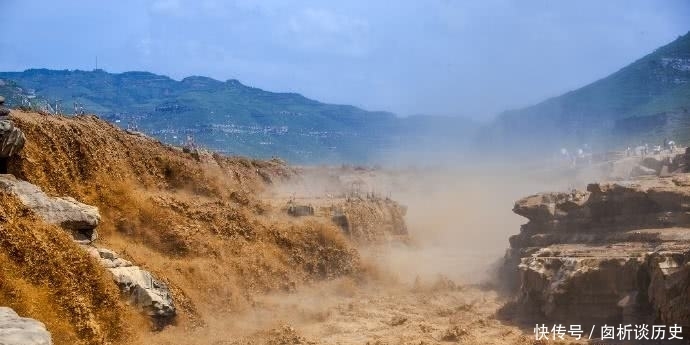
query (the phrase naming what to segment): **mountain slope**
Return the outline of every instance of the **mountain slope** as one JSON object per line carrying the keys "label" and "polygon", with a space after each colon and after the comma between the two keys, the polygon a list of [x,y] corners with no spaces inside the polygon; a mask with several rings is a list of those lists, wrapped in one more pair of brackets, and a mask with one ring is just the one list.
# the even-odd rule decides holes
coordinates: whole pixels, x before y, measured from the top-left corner
{"label": "mountain slope", "polygon": [[[671,114],[687,114],[690,104],[690,32],[607,77],[581,88],[526,108],[503,112],[485,134],[497,140],[502,147],[530,144],[534,144],[534,133],[539,133],[538,139],[539,143],[572,144],[579,145],[589,142],[597,142],[603,145],[643,139],[662,139],[645,136],[645,128],[651,120],[640,119],[649,116],[662,117]],[[621,127],[623,123],[637,127],[639,133],[629,133]],[[614,135],[613,141],[602,139]]]}
{"label": "mountain slope", "polygon": [[40,97],[38,97],[32,92],[23,88],[15,82],[11,80],[6,80],[0,79],[0,95],[5,98],[6,105],[13,107],[32,107],[37,109],[46,110],[49,106],[46,100]]}
{"label": "mountain slope", "polygon": [[274,93],[243,85],[237,80],[219,81],[209,78],[196,76],[177,81],[167,77],[145,72],[108,73],[102,70],[82,71],[32,69],[22,72],[0,72],[0,78],[14,81],[50,101],[61,100],[63,113],[73,113],[75,102],[81,104],[87,112],[97,114],[124,127],[133,126],[166,142],[176,144],[183,143],[190,134],[198,144],[226,153],[268,157],[276,155],[298,162],[364,162],[383,155],[401,143],[417,143],[422,139],[434,136],[436,128],[458,128],[446,138],[461,138],[465,127],[470,126],[469,122],[439,117],[425,117],[425,121],[407,120],[386,112],[369,112],[353,106],[325,104],[293,93]]}

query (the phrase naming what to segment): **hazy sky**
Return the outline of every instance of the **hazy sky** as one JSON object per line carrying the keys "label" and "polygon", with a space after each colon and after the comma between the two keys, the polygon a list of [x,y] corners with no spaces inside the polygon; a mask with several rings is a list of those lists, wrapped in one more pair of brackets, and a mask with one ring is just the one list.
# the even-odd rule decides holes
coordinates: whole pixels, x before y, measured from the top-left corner
{"label": "hazy sky", "polygon": [[502,110],[527,105],[578,87],[605,76],[690,30],[690,0],[582,0],[562,1],[540,0],[487,0],[467,1],[445,0],[390,1],[360,0],[322,1],[294,0],[130,0],[108,1],[0,0],[0,70],[9,71],[37,67],[64,69],[93,69],[98,55],[98,66],[112,72],[144,70],[168,75],[177,79],[191,75],[204,75],[223,80],[235,78],[246,84],[274,91],[293,91],[321,101],[356,105],[375,110],[390,110],[403,115],[419,113],[468,116],[486,118]]}

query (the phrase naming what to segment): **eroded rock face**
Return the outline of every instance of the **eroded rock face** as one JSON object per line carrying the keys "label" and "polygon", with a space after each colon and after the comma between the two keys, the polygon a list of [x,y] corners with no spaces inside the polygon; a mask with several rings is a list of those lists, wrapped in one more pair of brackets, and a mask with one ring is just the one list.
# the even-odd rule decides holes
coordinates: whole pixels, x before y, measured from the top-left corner
{"label": "eroded rock face", "polygon": [[136,266],[122,266],[109,268],[122,293],[128,296],[129,302],[137,307],[151,317],[157,327],[161,327],[170,323],[175,316],[176,312],[172,297],[166,285],[153,277],[151,273]]}
{"label": "eroded rock face", "polygon": [[690,251],[686,248],[668,248],[674,245],[663,246],[649,256],[647,262],[647,269],[650,275],[650,284],[648,288],[648,300],[655,311],[657,311],[659,320],[664,323],[669,324],[683,320],[683,325],[687,326],[690,319]]}
{"label": "eroded rock face", "polygon": [[130,304],[135,306],[150,317],[154,323],[154,328],[160,328],[172,322],[176,315],[176,310],[171,293],[166,285],[157,279],[149,272],[141,268],[122,258],[116,253],[108,249],[91,246],[83,246],[91,255],[99,260],[103,266],[107,268],[111,273],[123,296],[127,299]]}
{"label": "eroded rock face", "polygon": [[29,318],[20,317],[15,311],[10,308],[4,307],[0,307],[0,344],[5,345],[52,345],[51,335],[46,329],[44,324],[36,320]]}
{"label": "eroded rock face", "polygon": [[165,284],[154,278],[152,274],[124,259],[120,258],[118,254],[110,250],[89,245],[97,238],[95,229],[100,221],[100,215],[96,207],[81,203],[70,197],[51,197],[45,194],[39,187],[25,181],[18,180],[12,175],[0,174],[0,189],[15,194],[26,207],[34,211],[47,222],[58,225],[72,232],[73,237],[90,255],[99,260],[104,267],[109,270],[124,297],[132,304],[150,316],[156,328],[160,328],[169,323],[175,318],[176,312],[171,293]]}
{"label": "eroded rock face", "polygon": [[120,258],[118,254],[113,251],[105,248],[100,248],[90,245],[82,245],[82,248],[88,252],[91,256],[99,260],[102,266],[109,269],[119,267],[126,267],[133,266],[132,263],[124,259]]}
{"label": "eroded rock face", "polygon": [[25,181],[18,180],[13,175],[3,174],[0,177],[0,188],[17,196],[26,207],[31,209],[35,212],[47,222],[58,225],[71,232],[75,240],[91,242],[97,238],[97,233],[95,229],[99,223],[100,219],[100,215],[97,207],[84,204],[70,197],[52,197],[47,195],[37,186]]}
{"label": "eroded rock face", "polygon": [[[519,300],[526,309],[552,320],[566,320],[571,323],[588,324],[592,322],[612,323],[617,322],[639,322],[647,315],[643,311],[647,306],[646,302],[637,300],[646,280],[639,276],[642,266],[646,264],[643,258],[632,256],[605,255],[597,256],[569,256],[573,253],[558,252],[549,256],[538,256],[543,253],[522,260],[518,266],[521,284],[519,295]],[[606,246],[598,248],[589,248],[593,251],[599,249],[605,252]]]}
{"label": "eroded rock face", "polygon": [[590,184],[586,190],[569,193],[543,193],[524,198],[516,202],[514,212],[529,219],[518,234],[510,238],[511,247],[506,254],[504,274],[515,282],[514,286],[522,309],[547,319],[585,324],[660,322],[690,327],[690,207],[690,175],[677,175],[672,178],[646,180],[622,184]]}

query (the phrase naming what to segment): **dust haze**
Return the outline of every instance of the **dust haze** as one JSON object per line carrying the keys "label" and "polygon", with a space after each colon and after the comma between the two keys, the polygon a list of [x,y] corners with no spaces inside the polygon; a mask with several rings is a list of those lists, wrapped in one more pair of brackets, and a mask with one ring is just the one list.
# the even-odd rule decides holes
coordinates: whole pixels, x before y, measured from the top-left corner
{"label": "dust haze", "polygon": [[[367,195],[377,194],[395,200],[407,208],[405,219],[409,236],[407,240],[354,244],[368,270],[357,280],[349,277],[299,288],[296,292],[271,294],[257,299],[256,306],[234,321],[243,331],[272,329],[279,333],[292,326],[308,339],[318,339],[320,343],[360,344],[372,339],[435,339],[448,332],[446,309],[453,305],[472,311],[450,319],[457,323],[468,323],[492,311],[489,307],[502,301],[493,290],[483,291],[478,286],[495,283],[495,268],[509,246],[508,237],[517,233],[524,219],[512,213],[513,203],[521,197],[542,190],[563,190],[585,181],[582,176],[560,176],[532,170],[515,163],[506,165],[492,164],[468,167],[441,165],[418,167],[373,168],[345,166],[337,167],[303,167],[299,179],[276,185],[268,194],[282,202],[308,202],[313,204],[318,196],[333,198],[350,193],[353,181],[357,181],[358,192]],[[430,334],[411,327],[397,334],[400,330],[381,330],[381,324],[414,317],[432,320]],[[483,311],[478,305],[486,305],[488,309]]]}
{"label": "dust haze", "polygon": [[406,220],[410,236],[410,244],[394,244],[368,251],[364,250],[364,255],[396,274],[403,283],[411,284],[416,280],[428,281],[444,276],[458,283],[467,284],[481,283],[490,278],[492,265],[502,258],[508,244],[508,237],[518,232],[521,224],[525,222],[523,218],[512,213],[513,202],[521,197],[541,190],[565,189],[574,183],[565,178],[539,179],[537,174],[520,169],[516,165],[501,167],[488,165],[484,167],[445,167],[427,168],[396,173],[389,172],[389,178],[395,181],[389,187],[394,199],[407,206]]}

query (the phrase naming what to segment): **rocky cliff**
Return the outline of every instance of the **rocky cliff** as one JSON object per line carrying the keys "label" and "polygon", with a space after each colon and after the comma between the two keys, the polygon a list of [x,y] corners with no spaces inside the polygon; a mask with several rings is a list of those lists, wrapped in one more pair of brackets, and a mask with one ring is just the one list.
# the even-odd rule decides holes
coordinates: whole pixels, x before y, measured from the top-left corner
{"label": "rocky cliff", "polygon": [[545,193],[529,196],[516,202],[513,211],[530,220],[521,227],[520,233],[510,238],[510,248],[506,254],[505,273],[514,284],[521,310],[550,320],[583,324],[652,323],[677,324],[690,328],[690,212],[690,174],[677,174],[672,177],[625,182],[587,185],[587,191],[574,191],[566,193]]}

